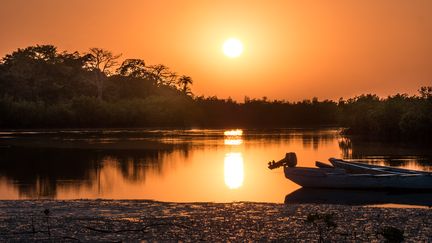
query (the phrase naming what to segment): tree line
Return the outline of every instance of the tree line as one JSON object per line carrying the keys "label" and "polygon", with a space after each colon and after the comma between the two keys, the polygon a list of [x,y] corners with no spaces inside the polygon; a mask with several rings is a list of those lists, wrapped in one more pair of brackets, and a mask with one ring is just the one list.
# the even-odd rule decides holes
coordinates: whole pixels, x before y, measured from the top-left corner
{"label": "tree line", "polygon": [[281,100],[253,99],[247,97],[241,102],[213,97],[195,96],[191,90],[192,80],[190,76],[178,74],[162,64],[148,65],[143,59],[126,59],[120,63],[121,55],[99,48],[92,48],[86,53],[59,51],[53,45],[37,45],[17,50],[4,56],[0,62],[0,128],[57,128],[80,127],[222,127],[273,128],[309,126],[342,126],[347,128],[346,133],[388,137],[424,139],[427,134],[432,134],[432,87],[421,87],[418,95],[410,96],[401,93],[384,99],[372,94],[362,95],[346,100],[333,101],[329,100],[320,101],[316,98],[295,102],[289,102]]}
{"label": "tree line", "polygon": [[342,126],[346,127],[346,134],[357,134],[390,139],[402,139],[427,140],[432,141],[432,86],[427,87],[420,87],[418,95],[409,96],[406,94],[396,94],[383,99],[374,94],[362,95],[342,102],[338,105],[340,117],[339,121]]}

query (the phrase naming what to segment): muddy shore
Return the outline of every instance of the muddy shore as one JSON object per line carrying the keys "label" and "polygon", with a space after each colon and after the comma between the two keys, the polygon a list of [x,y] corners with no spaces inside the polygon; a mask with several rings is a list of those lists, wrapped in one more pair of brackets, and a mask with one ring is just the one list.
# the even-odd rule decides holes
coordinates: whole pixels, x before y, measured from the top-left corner
{"label": "muddy shore", "polygon": [[317,242],[321,239],[333,242],[382,242],[389,238],[403,239],[407,242],[432,242],[432,210],[425,208],[384,208],[353,206],[301,204],[287,205],[282,204],[242,202],[234,203],[168,203],[152,201],[104,200],[72,200],[66,201],[44,200],[30,200],[26,201],[0,201],[0,241],[32,241],[95,242],[150,241],[252,241]]}

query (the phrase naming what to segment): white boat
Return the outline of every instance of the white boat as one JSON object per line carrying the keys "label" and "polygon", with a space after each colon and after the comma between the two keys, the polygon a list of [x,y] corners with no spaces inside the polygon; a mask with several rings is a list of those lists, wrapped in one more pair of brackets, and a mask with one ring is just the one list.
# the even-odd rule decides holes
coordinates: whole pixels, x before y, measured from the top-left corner
{"label": "white boat", "polygon": [[342,168],[352,173],[358,173],[370,171],[372,173],[398,173],[419,174],[431,174],[430,172],[414,170],[405,169],[386,166],[373,165],[369,164],[362,163],[350,161],[341,160],[341,159],[330,158],[329,160],[331,164],[335,167],[340,168]]}
{"label": "white boat", "polygon": [[315,168],[293,167],[284,167],[285,177],[299,185],[306,188],[326,188],[349,189],[403,189],[426,190],[432,190],[432,176],[427,174],[392,173],[372,174],[351,174],[342,169],[329,169]]}
{"label": "white boat", "polygon": [[[296,159],[295,155],[289,157],[288,154],[293,154],[288,152],[286,158],[275,163],[284,167],[285,177],[299,185],[306,188],[324,188],[347,189],[394,189],[417,190],[432,190],[432,174],[427,172],[393,168],[381,166],[379,167],[373,166],[369,166],[359,163],[350,163],[342,160],[332,159],[330,160],[334,167],[326,167],[319,163],[320,168],[314,168],[296,167],[296,163],[292,163],[291,158]],[[275,164],[273,162],[269,167]]]}

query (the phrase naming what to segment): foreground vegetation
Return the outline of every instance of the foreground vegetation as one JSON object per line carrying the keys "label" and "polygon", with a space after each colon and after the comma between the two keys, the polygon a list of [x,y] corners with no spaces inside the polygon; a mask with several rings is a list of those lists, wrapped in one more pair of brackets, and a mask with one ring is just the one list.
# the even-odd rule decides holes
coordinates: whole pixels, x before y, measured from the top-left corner
{"label": "foreground vegetation", "polygon": [[382,99],[375,95],[368,94],[337,102],[329,100],[320,101],[316,98],[299,102],[290,102],[274,100],[245,98],[243,104],[232,100],[213,97],[194,96],[191,91],[192,80],[190,76],[179,75],[163,65],[147,65],[142,59],[125,59],[122,63],[118,63],[120,56],[99,48],[91,48],[88,53],[68,52],[59,52],[55,46],[43,45],[19,49],[5,56],[0,63],[0,128],[44,128],[67,127],[239,127],[272,128],[299,126],[346,126],[349,133],[398,138],[427,139],[432,132],[432,87],[422,87],[416,96],[399,94]]}

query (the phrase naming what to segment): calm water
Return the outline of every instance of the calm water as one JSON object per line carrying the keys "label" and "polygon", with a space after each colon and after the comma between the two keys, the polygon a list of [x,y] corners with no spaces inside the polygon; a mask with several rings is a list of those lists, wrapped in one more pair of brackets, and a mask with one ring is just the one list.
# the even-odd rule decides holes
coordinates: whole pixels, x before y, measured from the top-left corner
{"label": "calm water", "polygon": [[272,170],[267,169],[267,161],[280,159],[289,151],[296,151],[299,162],[298,166],[314,166],[315,160],[326,161],[330,157],[361,160],[366,162],[415,169],[432,170],[432,151],[430,147],[408,144],[389,144],[360,141],[340,136],[338,129],[291,129],[289,130],[243,130],[243,134],[227,133],[223,130],[116,130],[100,131],[92,130],[9,132],[0,132],[0,199],[25,199],[48,198],[63,199],[96,198],[119,199],[149,199],[178,202],[229,202],[233,201],[282,202],[306,195],[316,195],[320,193],[299,190],[299,186],[284,178],[282,169]]}

